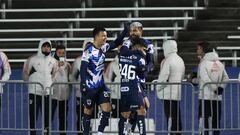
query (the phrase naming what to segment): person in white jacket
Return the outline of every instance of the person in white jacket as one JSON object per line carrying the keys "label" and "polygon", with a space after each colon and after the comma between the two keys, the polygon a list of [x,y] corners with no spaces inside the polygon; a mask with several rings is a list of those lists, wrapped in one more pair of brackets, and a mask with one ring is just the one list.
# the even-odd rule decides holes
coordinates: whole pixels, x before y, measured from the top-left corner
{"label": "person in white jacket", "polygon": [[[213,129],[217,129],[220,127],[221,109],[221,104],[223,89],[225,88],[225,84],[211,84],[204,86],[205,83],[210,82],[224,82],[229,80],[229,78],[227,74],[224,66],[219,60],[218,54],[215,52],[214,47],[207,42],[203,42],[197,46],[202,46],[204,53],[204,54],[199,65],[198,74],[199,85],[200,89],[199,96],[199,112],[200,128],[201,128],[203,120],[202,119],[202,102],[204,105],[204,123],[206,130],[210,127],[209,123]],[[219,131],[213,131],[213,135],[219,135]],[[205,135],[208,135],[208,132],[206,131]]]}
{"label": "person in white jacket", "polygon": [[[68,113],[68,102],[70,91],[69,86],[70,85],[65,83],[69,82],[69,75],[71,66],[70,65],[66,60],[66,49],[64,45],[58,45],[56,48],[56,50],[53,56],[57,62],[58,64],[58,70],[56,73],[53,81],[56,83],[64,83],[62,84],[58,84],[54,85],[53,89],[52,102],[52,121],[57,108],[58,108],[57,114],[58,113],[59,124],[59,128],[61,131],[65,131],[67,127],[67,121],[66,121]],[[60,135],[64,135],[67,133],[60,133]]]}
{"label": "person in white jacket", "polygon": [[[0,80],[3,81],[8,81],[10,77],[11,73],[11,69],[10,65],[8,61],[8,59],[5,53],[1,51],[0,52]],[[0,111],[1,109],[1,101],[3,100],[1,100],[3,92],[3,87],[4,83],[1,83],[0,86]]]}
{"label": "person in white jacket", "polygon": [[[176,41],[172,40],[168,40],[163,43],[163,47],[164,55],[165,57],[161,63],[160,72],[158,78],[158,83],[168,83],[166,82],[173,83],[181,83],[182,80],[184,76],[185,71],[185,67],[184,62],[181,57],[177,54],[178,48],[177,50],[177,45]],[[178,85],[157,85],[157,94],[158,98],[163,100],[164,104],[164,110],[166,118],[167,118],[168,128],[169,131],[181,131],[182,126],[181,125],[180,105],[179,103],[181,99],[181,86],[180,84]],[[176,135],[180,135],[180,133],[175,133]]]}
{"label": "person in white jacket", "polygon": [[[45,109],[44,107],[45,115],[45,128],[48,128],[49,120],[49,100],[50,88],[52,84],[54,76],[58,69],[58,66],[55,59],[50,55],[52,46],[50,40],[46,39],[42,39],[39,44],[37,54],[30,57],[28,59],[24,64],[23,71],[23,79],[26,81],[32,82],[36,82],[40,83],[43,87],[43,89],[40,85],[34,84],[29,84],[28,88],[29,94],[29,100],[30,128],[32,129],[36,129],[36,117],[37,119],[39,113],[39,109],[41,109],[42,103],[42,97],[44,94],[44,99]],[[37,131],[31,131],[31,135],[35,135]]]}

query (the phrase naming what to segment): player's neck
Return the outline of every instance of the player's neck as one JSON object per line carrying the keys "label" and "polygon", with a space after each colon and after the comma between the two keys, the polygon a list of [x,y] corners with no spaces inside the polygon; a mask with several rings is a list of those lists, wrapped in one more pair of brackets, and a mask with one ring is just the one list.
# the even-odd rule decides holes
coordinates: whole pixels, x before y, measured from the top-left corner
{"label": "player's neck", "polygon": [[93,43],[96,48],[100,49],[101,48],[101,44],[95,41]]}

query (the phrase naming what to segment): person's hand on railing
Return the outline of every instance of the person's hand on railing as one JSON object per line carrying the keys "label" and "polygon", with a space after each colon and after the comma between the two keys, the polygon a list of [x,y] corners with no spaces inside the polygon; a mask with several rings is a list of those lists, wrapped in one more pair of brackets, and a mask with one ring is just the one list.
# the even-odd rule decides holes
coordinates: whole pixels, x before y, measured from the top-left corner
{"label": "person's hand on railing", "polygon": [[217,87],[219,88],[215,91],[213,92],[218,95],[222,95],[222,94],[224,90],[222,87]]}

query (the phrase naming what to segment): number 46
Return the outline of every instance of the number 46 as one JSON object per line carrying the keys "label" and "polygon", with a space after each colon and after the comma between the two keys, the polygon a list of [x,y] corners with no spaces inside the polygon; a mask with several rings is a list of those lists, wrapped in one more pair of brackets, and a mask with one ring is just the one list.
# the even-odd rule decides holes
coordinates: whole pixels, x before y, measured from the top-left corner
{"label": "number 46", "polygon": [[133,70],[137,67],[136,66],[124,64],[123,68],[121,63],[120,65],[119,63],[120,68],[120,72],[121,76],[122,76],[127,79],[132,80],[136,79],[135,78],[135,70]]}

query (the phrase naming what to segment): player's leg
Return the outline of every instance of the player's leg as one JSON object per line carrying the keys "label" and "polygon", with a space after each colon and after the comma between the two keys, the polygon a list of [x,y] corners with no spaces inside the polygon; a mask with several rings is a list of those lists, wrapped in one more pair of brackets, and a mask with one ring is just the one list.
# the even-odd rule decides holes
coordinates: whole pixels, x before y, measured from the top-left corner
{"label": "player's leg", "polygon": [[129,133],[134,132],[137,124],[137,111],[131,111],[128,122],[127,127],[127,129]]}
{"label": "player's leg", "polygon": [[[83,130],[81,124],[81,120],[83,116],[84,108],[84,107],[80,98],[81,97],[77,97],[76,109],[77,119],[77,129],[78,131],[82,131]],[[82,133],[78,133],[78,135],[82,135]]]}
{"label": "player's leg", "polygon": [[125,135],[126,128],[127,124],[127,119],[128,119],[130,115],[130,111],[128,112],[121,112],[119,121],[118,126],[119,130],[117,131],[119,131],[119,135]]}
{"label": "player's leg", "polygon": [[90,130],[90,126],[91,118],[93,110],[93,106],[95,105],[96,92],[95,91],[97,90],[91,90],[84,92],[82,95],[83,102],[84,108],[84,110],[82,122],[83,131],[83,135],[89,135]]}
{"label": "player's leg", "polygon": [[109,121],[111,109],[110,98],[110,93],[108,92],[110,92],[106,87],[102,89],[99,93],[98,98],[98,102],[100,105],[102,111],[101,115],[100,124],[98,127],[98,134],[101,135],[104,131],[105,127],[109,125]]}
{"label": "player's leg", "polygon": [[141,106],[139,110],[137,110],[137,123],[140,135],[146,135],[146,131],[145,120],[146,111],[144,106]]}

